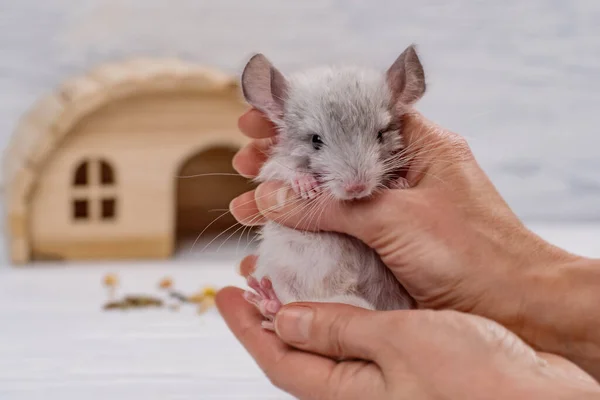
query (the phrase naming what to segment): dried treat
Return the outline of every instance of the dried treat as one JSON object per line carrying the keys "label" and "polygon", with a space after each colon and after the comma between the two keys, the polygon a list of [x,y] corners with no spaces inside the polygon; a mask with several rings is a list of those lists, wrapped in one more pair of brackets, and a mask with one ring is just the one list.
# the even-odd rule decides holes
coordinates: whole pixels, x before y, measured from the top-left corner
{"label": "dried treat", "polygon": [[198,292],[193,294],[192,295],[187,297],[187,301],[193,303],[197,304],[201,304],[204,301],[205,297],[204,293],[202,292]]}
{"label": "dried treat", "polygon": [[168,277],[164,277],[159,283],[159,288],[167,290],[172,288],[173,286],[173,280],[170,278]]}
{"label": "dried treat", "polygon": [[108,274],[104,276],[103,283],[106,288],[107,286],[109,299],[112,300],[115,298],[116,293],[116,289],[119,283],[118,278],[116,274]]}
{"label": "dried treat", "polygon": [[160,299],[154,297],[142,295],[133,295],[129,296],[126,296],[123,300],[119,301],[114,301],[107,303],[104,307],[105,310],[115,309],[119,309],[124,310],[134,308],[161,307],[163,306],[163,301]]}
{"label": "dried treat", "polygon": [[[182,303],[189,303],[196,304],[198,313],[201,314],[215,306],[215,298],[217,290],[211,286],[206,286],[201,290],[189,296],[172,290],[173,284],[173,279],[166,277],[159,282],[158,287],[163,290],[167,291],[169,297],[176,300],[166,299],[166,303],[161,299],[153,296],[145,295],[128,295],[118,301],[113,300],[104,305],[104,310],[111,310],[115,309],[126,310],[136,308],[161,307],[165,307],[171,311],[179,311]],[[113,290],[118,284],[118,280],[115,274],[109,274],[104,279],[104,285]]]}
{"label": "dried treat", "polygon": [[160,307],[164,304],[162,300],[154,297],[142,295],[131,295],[125,297],[124,301],[129,304],[133,307]]}
{"label": "dried treat", "polygon": [[170,296],[182,302],[188,302],[189,300],[190,299],[186,296],[180,293],[172,291],[171,293],[170,291]]}
{"label": "dried treat", "polygon": [[106,304],[105,304],[103,308],[106,310],[116,309],[120,309],[123,310],[128,308],[127,304],[121,301],[118,301],[114,302],[110,302]]}
{"label": "dried treat", "polygon": [[103,284],[107,287],[116,287],[118,284],[118,278],[116,274],[108,274],[104,276]]}
{"label": "dried treat", "polygon": [[201,302],[198,308],[198,314],[203,314],[215,305],[215,301],[213,297],[205,297],[204,301]]}
{"label": "dried treat", "polygon": [[217,291],[217,289],[211,286],[206,286],[208,287],[203,288],[202,293],[203,291],[204,296],[213,297],[213,299],[216,295]]}
{"label": "dried treat", "polygon": [[197,292],[187,298],[190,303],[201,304],[199,305],[205,304],[206,300],[214,299],[217,294],[217,292],[215,288],[211,286],[208,286],[204,288],[199,292]]}

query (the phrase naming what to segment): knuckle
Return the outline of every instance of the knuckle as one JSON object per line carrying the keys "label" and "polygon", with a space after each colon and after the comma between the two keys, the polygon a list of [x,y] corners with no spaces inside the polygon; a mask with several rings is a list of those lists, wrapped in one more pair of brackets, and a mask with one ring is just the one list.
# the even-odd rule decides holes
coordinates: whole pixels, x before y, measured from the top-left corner
{"label": "knuckle", "polygon": [[333,400],[355,398],[365,398],[365,392],[369,393],[369,388],[357,384],[357,378],[363,376],[369,372],[365,371],[372,366],[367,362],[357,362],[347,363],[338,363],[332,370],[327,379],[326,389],[323,399]]}
{"label": "knuckle", "polygon": [[336,315],[328,326],[326,336],[324,336],[328,338],[328,345],[330,350],[333,354],[341,357],[345,357],[345,352],[344,339],[347,335],[349,323],[349,318],[346,316]]}
{"label": "knuckle", "polygon": [[326,387],[327,389],[326,396],[323,398],[334,400],[346,398],[343,394],[343,388],[348,385],[346,369],[347,363],[340,363],[332,370],[327,379],[327,383]]}
{"label": "knuckle", "polygon": [[[381,313],[381,318],[378,322],[378,326],[381,328],[381,332],[386,332],[390,334],[381,335],[381,339],[379,343],[382,347],[391,348],[397,346],[397,334],[401,332],[406,335],[414,329],[415,318],[413,317],[415,314],[415,310],[398,310]],[[427,311],[425,310],[419,310],[419,313]]]}
{"label": "knuckle", "polygon": [[470,146],[465,138],[455,133],[451,132],[447,132],[445,135],[446,141],[450,150],[452,153],[452,155],[461,160],[469,160],[473,158],[473,155]]}

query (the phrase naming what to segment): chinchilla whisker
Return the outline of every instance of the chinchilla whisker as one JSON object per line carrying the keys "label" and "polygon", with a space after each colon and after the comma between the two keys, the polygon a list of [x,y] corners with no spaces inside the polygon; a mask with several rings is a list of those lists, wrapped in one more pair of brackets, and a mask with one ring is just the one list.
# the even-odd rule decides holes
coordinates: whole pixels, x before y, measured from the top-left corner
{"label": "chinchilla whisker", "polygon": [[204,174],[186,175],[181,175],[176,177],[179,179],[188,179],[202,177],[223,176],[243,177],[239,174],[235,173],[202,173]]}
{"label": "chinchilla whisker", "polygon": [[217,217],[206,226],[195,239],[189,251],[190,255],[191,254],[195,246],[202,235],[217,221],[229,213],[229,210]]}
{"label": "chinchilla whisker", "polygon": [[213,243],[219,238],[226,233],[232,229],[239,225],[244,226],[239,222],[234,224],[228,228],[224,230],[217,235],[207,244],[205,246],[202,250],[203,253],[212,243]]}
{"label": "chinchilla whisker", "polygon": [[221,244],[217,249],[217,252],[220,251],[221,247],[228,241],[238,232],[242,229],[245,229],[246,227],[246,226],[240,223],[239,224],[240,226],[227,237]]}
{"label": "chinchilla whisker", "polygon": [[316,213],[319,209],[319,202],[315,201],[313,202],[309,202],[309,206],[305,212],[305,214],[297,223],[295,228],[296,228],[306,219],[308,219],[310,226],[310,223],[313,213]]}
{"label": "chinchilla whisker", "polygon": [[[230,213],[229,209],[211,221],[200,233],[195,239],[189,252],[191,253],[195,247],[198,241],[207,230],[208,229],[221,218]],[[227,230],[223,232],[222,232],[218,235],[207,245],[206,245],[204,249],[205,249],[224,233],[227,231]],[[239,206],[250,204],[254,202],[254,200],[250,200],[250,201],[240,204]],[[270,193],[264,195],[267,196],[271,194],[276,192],[277,191],[273,191]]]}
{"label": "chinchilla whisker", "polygon": [[[303,203],[298,206],[284,214],[281,219],[284,224],[288,220],[294,215],[303,212],[308,209],[309,209],[313,206],[313,202],[301,202]],[[300,218],[303,219],[304,217]]]}

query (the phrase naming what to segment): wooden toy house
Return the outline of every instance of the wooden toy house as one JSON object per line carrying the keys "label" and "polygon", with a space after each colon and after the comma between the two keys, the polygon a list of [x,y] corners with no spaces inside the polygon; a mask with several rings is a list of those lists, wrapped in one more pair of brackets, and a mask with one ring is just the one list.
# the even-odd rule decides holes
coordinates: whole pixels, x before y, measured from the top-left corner
{"label": "wooden toy house", "polygon": [[[129,62],[102,66],[81,77],[67,81],[59,90],[38,102],[23,118],[5,154],[4,165],[6,196],[5,203],[10,255],[14,264],[21,264],[33,260],[113,259],[128,258],[163,258],[172,255],[179,237],[198,234],[222,213],[209,212],[214,209],[225,211],[232,197],[252,188],[247,179],[232,175],[231,157],[246,140],[237,130],[237,119],[246,108],[236,80],[220,72],[174,60],[134,60]],[[223,216],[212,225],[213,231],[220,231],[234,224],[232,216]],[[209,173],[222,174],[185,178],[181,177]]]}

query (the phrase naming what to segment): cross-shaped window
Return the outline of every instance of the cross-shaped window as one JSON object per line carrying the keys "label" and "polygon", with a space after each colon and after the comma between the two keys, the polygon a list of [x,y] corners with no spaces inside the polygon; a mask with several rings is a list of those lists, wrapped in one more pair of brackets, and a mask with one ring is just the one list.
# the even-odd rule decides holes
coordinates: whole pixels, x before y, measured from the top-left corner
{"label": "cross-shaped window", "polygon": [[72,213],[73,219],[77,221],[88,220],[102,220],[107,221],[116,219],[116,180],[114,171],[111,165],[105,159],[87,159],[80,162],[75,169],[72,184],[73,188]]}

